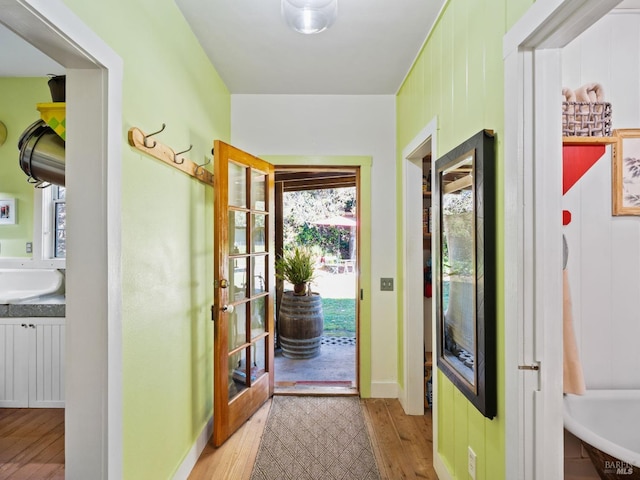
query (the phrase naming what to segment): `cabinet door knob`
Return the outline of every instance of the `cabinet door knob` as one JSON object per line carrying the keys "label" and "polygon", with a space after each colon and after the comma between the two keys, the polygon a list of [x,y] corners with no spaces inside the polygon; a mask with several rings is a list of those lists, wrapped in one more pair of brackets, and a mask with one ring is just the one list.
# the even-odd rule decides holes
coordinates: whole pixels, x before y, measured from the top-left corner
{"label": "cabinet door knob", "polygon": [[34,329],[36,328],[34,324],[29,324],[30,329],[31,328],[35,328]]}
{"label": "cabinet door knob", "polygon": [[20,327],[27,328],[27,324],[24,323],[20,325],[22,326]]}

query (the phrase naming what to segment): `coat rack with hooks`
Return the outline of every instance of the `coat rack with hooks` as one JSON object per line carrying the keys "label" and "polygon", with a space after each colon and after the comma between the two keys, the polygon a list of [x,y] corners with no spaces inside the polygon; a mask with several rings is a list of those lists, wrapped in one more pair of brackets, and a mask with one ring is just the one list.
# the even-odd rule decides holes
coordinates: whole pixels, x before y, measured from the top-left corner
{"label": "coat rack with hooks", "polygon": [[165,163],[174,167],[208,185],[213,186],[213,174],[203,167],[212,161],[209,159],[203,164],[199,165],[183,156],[193,148],[191,144],[188,149],[178,152],[152,138],[164,130],[166,125],[163,123],[161,129],[150,134],[146,134],[140,129],[136,127],[130,128],[128,132],[128,141],[131,146]]}

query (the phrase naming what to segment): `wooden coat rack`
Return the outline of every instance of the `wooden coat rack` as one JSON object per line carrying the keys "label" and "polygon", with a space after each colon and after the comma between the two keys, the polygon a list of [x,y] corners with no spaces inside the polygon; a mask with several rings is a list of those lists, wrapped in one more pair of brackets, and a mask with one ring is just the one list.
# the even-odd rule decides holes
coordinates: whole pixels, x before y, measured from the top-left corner
{"label": "wooden coat rack", "polygon": [[210,186],[213,186],[213,174],[204,168],[208,161],[205,164],[199,165],[183,156],[183,154],[191,150],[192,146],[188,149],[184,151],[176,153],[173,149],[159,142],[151,137],[163,131],[166,125],[162,123],[162,128],[158,131],[150,134],[146,134],[137,127],[130,128],[128,132],[128,141],[131,146],[185,173]]}

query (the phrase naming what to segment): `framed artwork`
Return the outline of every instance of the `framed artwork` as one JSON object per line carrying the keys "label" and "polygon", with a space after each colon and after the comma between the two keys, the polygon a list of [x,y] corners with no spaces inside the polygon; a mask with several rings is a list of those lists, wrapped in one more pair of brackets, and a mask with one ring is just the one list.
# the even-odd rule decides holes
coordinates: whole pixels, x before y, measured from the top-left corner
{"label": "framed artwork", "polygon": [[0,225],[16,224],[17,219],[16,202],[15,198],[0,198]]}
{"label": "framed artwork", "polygon": [[485,417],[492,418],[497,414],[496,313],[495,158],[494,137],[492,131],[482,130],[435,162],[434,207],[435,255],[434,259],[437,344],[437,366],[448,378]]}
{"label": "framed artwork", "polygon": [[617,141],[613,146],[612,195],[612,212],[613,216],[630,215],[640,215],[640,129],[616,129],[612,134],[617,137]]}

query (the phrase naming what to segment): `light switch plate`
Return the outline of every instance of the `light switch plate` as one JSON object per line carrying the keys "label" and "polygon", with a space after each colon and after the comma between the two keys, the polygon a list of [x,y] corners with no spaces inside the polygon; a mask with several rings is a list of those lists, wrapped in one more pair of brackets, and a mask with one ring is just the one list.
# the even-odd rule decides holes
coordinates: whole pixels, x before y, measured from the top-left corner
{"label": "light switch plate", "polygon": [[393,291],[394,289],[393,282],[393,278],[381,278],[380,281],[380,290],[383,291]]}

